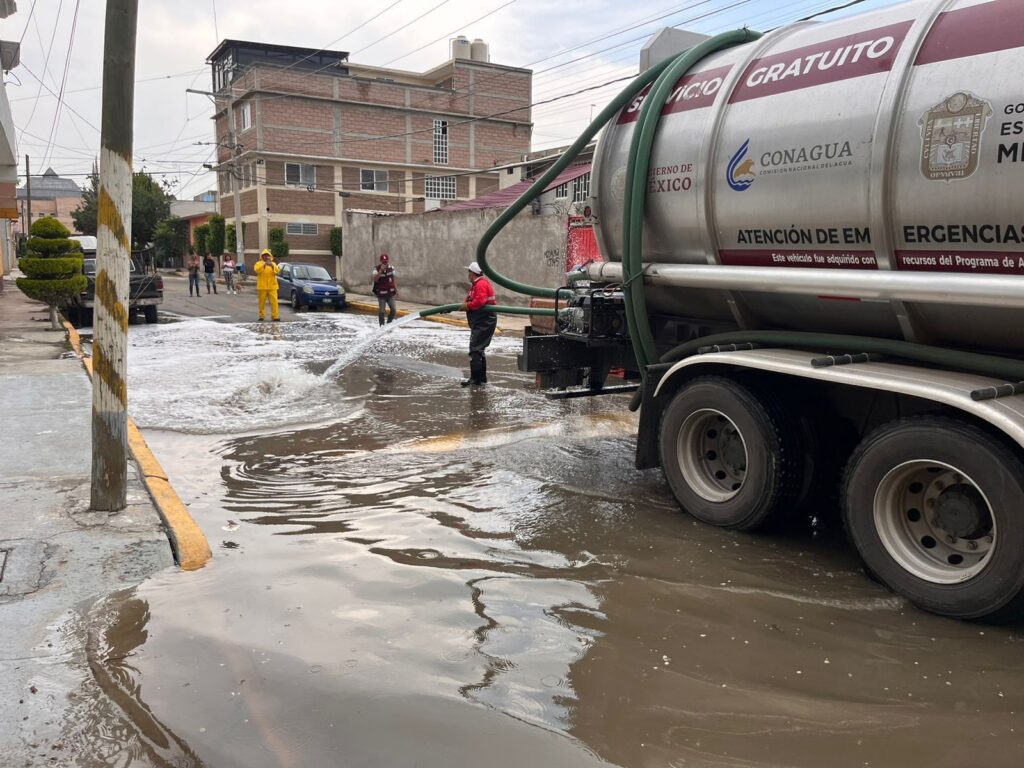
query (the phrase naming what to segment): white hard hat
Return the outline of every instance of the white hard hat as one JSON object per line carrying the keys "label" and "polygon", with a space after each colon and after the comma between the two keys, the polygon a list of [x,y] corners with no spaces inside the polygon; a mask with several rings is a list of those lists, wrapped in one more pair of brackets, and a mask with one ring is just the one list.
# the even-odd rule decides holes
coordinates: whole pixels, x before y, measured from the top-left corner
{"label": "white hard hat", "polygon": [[482,274],[482,269],[476,261],[472,261],[467,267],[468,270],[473,273],[478,275]]}

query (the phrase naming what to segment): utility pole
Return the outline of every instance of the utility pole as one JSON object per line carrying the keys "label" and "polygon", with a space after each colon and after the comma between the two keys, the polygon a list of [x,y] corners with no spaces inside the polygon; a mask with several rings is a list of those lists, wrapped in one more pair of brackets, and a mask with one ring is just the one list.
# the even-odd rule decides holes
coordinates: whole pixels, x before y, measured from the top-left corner
{"label": "utility pole", "polygon": [[31,226],[31,204],[32,200],[31,195],[31,179],[29,163],[29,155],[25,154],[26,180],[26,216],[24,230],[23,229],[26,239],[29,235],[29,230]]}
{"label": "utility pole", "polygon": [[138,0],[107,0],[104,41],[100,173],[97,225],[97,258],[95,288],[93,366],[91,509],[98,511],[116,512],[126,507],[127,477],[127,342],[132,203],[132,163],[135,50]]}
{"label": "utility pole", "polygon": [[[236,262],[244,265],[244,256],[243,227],[240,209],[240,171],[238,163],[238,157],[241,151],[241,147],[237,142],[236,120],[233,95],[229,95],[228,107],[229,117],[229,132],[228,143],[232,154],[231,169],[230,174],[232,182],[234,217],[236,240]],[[233,85],[228,83],[229,93],[232,94]]]}

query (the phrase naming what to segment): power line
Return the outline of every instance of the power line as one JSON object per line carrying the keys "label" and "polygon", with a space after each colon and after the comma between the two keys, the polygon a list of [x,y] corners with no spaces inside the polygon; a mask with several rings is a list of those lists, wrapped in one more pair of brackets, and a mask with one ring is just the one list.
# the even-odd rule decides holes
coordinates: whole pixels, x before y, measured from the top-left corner
{"label": "power line", "polygon": [[21,46],[27,33],[28,27],[30,22],[32,21],[37,0],[33,0],[25,26],[21,35],[19,39],[19,47]]}
{"label": "power line", "polygon": [[476,23],[500,11],[508,6],[518,2],[518,0],[508,0],[508,1],[492,10],[473,20],[462,24],[454,30],[411,51],[387,62],[381,66],[386,67],[397,61],[408,57],[452,35],[468,26]]}
{"label": "power line", "polygon": [[[77,20],[80,4],[80,0],[76,0],[75,6],[69,39],[69,45],[64,66],[54,118],[51,128],[49,142],[52,142],[55,137],[56,132],[63,109],[63,94],[67,81],[76,32],[77,26]],[[52,149],[49,146],[44,156],[43,164],[46,165],[46,158]]]}
{"label": "power line", "polygon": [[442,0],[437,5],[389,33],[369,44],[349,54],[354,55],[366,50],[376,45],[386,39],[403,30],[450,2],[450,0]]}
{"label": "power line", "polygon": [[[63,0],[60,0],[56,16],[51,35],[50,43],[46,50],[44,61],[44,78],[48,71],[48,64],[51,54],[61,13]],[[38,106],[42,90],[42,83],[39,84],[32,109],[25,125],[30,125]],[[39,28],[38,21],[36,21],[35,28],[40,41],[40,47],[42,47],[42,36]]]}

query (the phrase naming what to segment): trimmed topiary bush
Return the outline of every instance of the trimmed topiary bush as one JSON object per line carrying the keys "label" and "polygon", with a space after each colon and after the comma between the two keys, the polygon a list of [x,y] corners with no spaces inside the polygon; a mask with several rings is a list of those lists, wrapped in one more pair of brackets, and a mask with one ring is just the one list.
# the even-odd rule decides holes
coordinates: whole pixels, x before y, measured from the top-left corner
{"label": "trimmed topiary bush", "polygon": [[48,305],[50,309],[51,328],[58,331],[57,308],[64,305],[72,298],[86,289],[88,282],[82,271],[84,257],[78,249],[80,243],[69,239],[70,231],[55,218],[45,217],[33,223],[30,230],[30,237],[27,242],[27,255],[19,260],[19,267],[26,276],[16,281],[17,287],[29,297]]}

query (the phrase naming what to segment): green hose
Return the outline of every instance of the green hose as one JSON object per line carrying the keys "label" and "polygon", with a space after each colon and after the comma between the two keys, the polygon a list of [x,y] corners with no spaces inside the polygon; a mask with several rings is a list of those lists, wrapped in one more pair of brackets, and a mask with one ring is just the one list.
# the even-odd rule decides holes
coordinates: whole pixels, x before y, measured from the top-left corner
{"label": "green hose", "polygon": [[487,261],[487,249],[498,233],[537,197],[544,192],[547,187],[580,153],[603,126],[610,120],[645,86],[653,81],[673,63],[671,59],[653,66],[636,77],[599,113],[585,130],[551,167],[544,173],[488,227],[477,246],[476,259],[485,274],[500,286],[512,291],[534,297],[555,298],[558,289],[534,286],[516,281],[497,272]]}
{"label": "green hose", "polygon": [[[496,305],[489,305],[482,308],[486,311],[503,314],[546,316],[555,316],[555,310],[550,308],[542,308],[507,306]],[[427,317],[433,315],[451,313],[449,312],[461,311],[462,303],[453,303],[433,307],[418,312],[420,317]]]}
{"label": "green hose", "polygon": [[680,78],[700,61],[713,53],[758,39],[761,34],[748,30],[738,30],[721,34],[703,42],[672,60],[657,78],[643,102],[631,140],[627,164],[622,229],[622,262],[626,318],[638,367],[645,379],[647,366],[657,358],[657,352],[647,313],[645,291],[642,274],[643,266],[643,245],[644,211],[653,144],[663,108]]}

